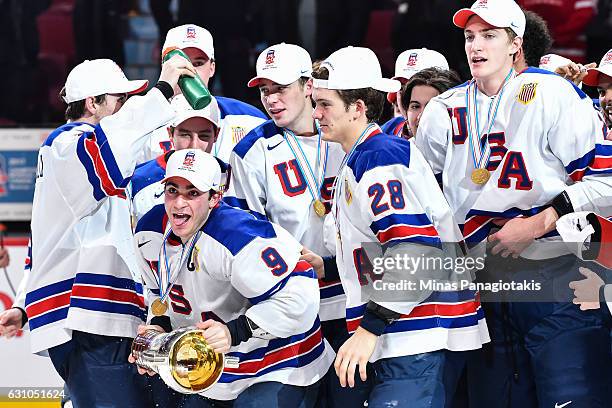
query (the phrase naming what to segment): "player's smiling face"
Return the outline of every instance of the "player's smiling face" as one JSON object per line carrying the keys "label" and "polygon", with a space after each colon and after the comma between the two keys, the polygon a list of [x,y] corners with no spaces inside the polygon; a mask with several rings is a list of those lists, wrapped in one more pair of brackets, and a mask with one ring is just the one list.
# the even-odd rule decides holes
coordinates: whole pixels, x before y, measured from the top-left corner
{"label": "player's smiling face", "polygon": [[304,121],[303,115],[306,114],[310,121],[310,110],[306,109],[308,104],[310,104],[310,98],[312,91],[312,80],[303,85],[297,80],[291,84],[287,85],[280,85],[268,79],[261,79],[259,82],[259,87],[261,102],[269,116],[270,116],[277,126],[294,130]]}
{"label": "player's smiling face", "polygon": [[491,79],[496,80],[501,77],[502,81],[508,73],[513,63],[512,54],[516,53],[520,47],[521,43],[521,39],[517,37],[512,41],[505,29],[495,27],[484,21],[481,17],[474,15],[468,21],[464,29],[465,45],[465,50],[472,76],[477,80],[487,80]]}
{"label": "player's smiling face", "polygon": [[189,181],[180,177],[172,177],[166,182],[164,198],[165,202],[165,209],[172,228],[173,233],[179,237],[185,242],[198,231],[207,219],[211,209],[219,202],[219,195],[215,194],[212,198],[209,192],[203,192],[194,187]]}
{"label": "player's smiling face", "polygon": [[602,109],[606,122],[608,126],[612,126],[612,77],[603,74],[599,74],[598,89],[600,105]]}
{"label": "player's smiling face", "polygon": [[186,120],[173,129],[172,136],[173,144],[176,150],[189,149],[199,149],[209,153],[211,151],[218,134],[217,129],[210,120],[200,117],[194,117]]}

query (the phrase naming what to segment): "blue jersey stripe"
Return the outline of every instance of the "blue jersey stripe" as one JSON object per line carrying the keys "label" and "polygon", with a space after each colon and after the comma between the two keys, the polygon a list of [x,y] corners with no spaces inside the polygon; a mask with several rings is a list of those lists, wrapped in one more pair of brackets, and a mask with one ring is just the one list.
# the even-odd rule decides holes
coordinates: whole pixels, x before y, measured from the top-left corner
{"label": "blue jersey stripe", "polygon": [[432,224],[431,222],[426,214],[400,214],[394,213],[373,222],[370,226],[371,229],[375,235],[379,232],[387,229],[395,225],[427,226]]}
{"label": "blue jersey stripe", "polygon": [[336,296],[343,295],[344,293],[343,288],[341,284],[325,287],[320,288],[320,298],[323,299],[331,298]]}
{"label": "blue jersey stripe", "polygon": [[96,138],[96,143],[98,146],[103,160],[111,180],[116,188],[125,188],[129,182],[129,178],[124,178],[120,170],[110,146],[106,135],[100,125],[97,125],[94,131],[94,134]]}
{"label": "blue jersey stripe", "polygon": [[385,329],[384,333],[394,333],[419,330],[423,330],[441,327],[448,329],[460,328],[474,326],[478,325],[478,320],[485,318],[481,308],[474,314],[460,317],[439,317],[439,316],[428,318],[413,319],[401,320],[393,323]]}
{"label": "blue jersey stripe", "polygon": [[322,342],[317,345],[317,346],[307,353],[303,355],[297,356],[291,359],[272,364],[254,374],[237,374],[223,373],[219,381],[221,383],[230,383],[239,380],[248,378],[259,377],[270,372],[286,368],[296,368],[306,366],[318,358],[324,351],[326,345]]}
{"label": "blue jersey stripe", "polygon": [[71,290],[73,285],[74,279],[70,278],[65,280],[48,285],[44,286],[26,294],[25,304],[26,306],[40,300],[57,294],[66,292]]}
{"label": "blue jersey stripe", "polygon": [[67,306],[62,308],[51,311],[37,317],[28,320],[30,330],[35,330],[43,326],[66,318],[68,313],[69,307]]}
{"label": "blue jersey stripe", "polygon": [[143,291],[142,284],[134,281],[128,278],[121,278],[109,275],[96,274],[90,273],[78,273],[74,281],[74,284],[87,284],[104,286],[108,286],[119,289],[125,289],[134,291],[142,295]]}
{"label": "blue jersey stripe", "polygon": [[86,150],[84,146],[85,140],[85,136],[81,136],[77,143],[77,156],[85,169],[87,174],[88,180],[93,189],[93,195],[96,201],[99,201],[105,197],[107,197],[101,186],[101,181],[96,172],[91,158]]}
{"label": "blue jersey stripe", "polygon": [[79,298],[73,298],[71,300],[71,307],[79,308],[93,311],[129,315],[134,316],[144,321],[146,320],[146,311],[132,304],[118,303],[109,301],[89,299]]}

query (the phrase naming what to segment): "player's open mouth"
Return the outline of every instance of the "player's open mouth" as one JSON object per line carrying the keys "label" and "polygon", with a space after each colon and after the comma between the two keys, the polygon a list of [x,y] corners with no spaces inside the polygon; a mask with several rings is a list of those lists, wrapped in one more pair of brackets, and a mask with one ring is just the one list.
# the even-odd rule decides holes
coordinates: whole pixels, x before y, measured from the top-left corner
{"label": "player's open mouth", "polygon": [[283,112],[286,109],[270,109],[270,114],[273,115],[277,115]]}
{"label": "player's open mouth", "polygon": [[173,217],[173,222],[175,226],[182,226],[186,224],[192,216],[182,213],[175,213],[171,216]]}
{"label": "player's open mouth", "polygon": [[482,63],[487,61],[488,60],[482,57],[473,57],[471,60],[473,64],[475,64]]}

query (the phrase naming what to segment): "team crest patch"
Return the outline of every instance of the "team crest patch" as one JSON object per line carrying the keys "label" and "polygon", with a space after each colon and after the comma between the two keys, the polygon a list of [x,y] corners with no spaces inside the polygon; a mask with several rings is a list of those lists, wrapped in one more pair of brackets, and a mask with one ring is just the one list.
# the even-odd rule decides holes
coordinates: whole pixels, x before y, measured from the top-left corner
{"label": "team crest patch", "polygon": [[232,137],[233,143],[236,144],[242,140],[246,134],[246,130],[244,127],[240,126],[233,126],[231,127]]}
{"label": "team crest patch", "polygon": [[603,60],[602,65],[605,64],[612,64],[612,50],[611,50],[609,51],[608,51]]}
{"label": "team crest patch", "polygon": [[266,62],[265,60],[266,65],[268,65],[274,63],[275,57],[275,51],[273,50],[269,50],[266,54]]}
{"label": "team crest patch", "polygon": [[407,65],[408,67],[412,67],[416,66],[417,62],[418,54],[416,53],[411,53],[408,58]]}
{"label": "team crest patch", "polygon": [[526,105],[533,101],[536,95],[537,83],[528,83],[522,85],[520,90],[517,96],[517,100],[521,103]]}
{"label": "team crest patch", "polygon": [[352,201],[352,193],[349,186],[348,180],[345,179],[344,192],[345,190],[345,199],[347,203],[348,204],[350,205]]}
{"label": "team crest patch", "polygon": [[189,39],[196,39],[196,31],[194,27],[187,27],[186,32],[186,38]]}
{"label": "team crest patch", "polygon": [[187,167],[191,167],[194,165],[195,157],[195,153],[191,152],[188,152],[185,157],[183,164],[183,166]]}

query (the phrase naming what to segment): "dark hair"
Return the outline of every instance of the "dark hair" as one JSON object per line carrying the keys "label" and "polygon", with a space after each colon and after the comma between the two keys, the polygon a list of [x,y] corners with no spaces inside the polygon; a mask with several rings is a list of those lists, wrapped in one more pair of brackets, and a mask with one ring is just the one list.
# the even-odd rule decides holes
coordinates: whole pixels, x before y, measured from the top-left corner
{"label": "dark hair", "polygon": [[[65,113],[65,119],[73,121],[78,119],[84,116],[85,112],[85,99],[68,103]],[[102,94],[94,97],[95,103],[100,104],[104,102],[106,98],[106,94]],[[64,98],[66,95],[66,91],[64,86],[61,90],[59,95],[61,100],[64,102]]]}
{"label": "dark hair", "polygon": [[538,67],[541,57],[549,52],[551,46],[553,41],[548,28],[546,21],[536,13],[531,11],[524,11],[526,22],[525,32],[523,38],[523,45],[522,45],[525,61],[528,66]]}
{"label": "dark hair", "polygon": [[298,80],[299,85],[302,87],[310,80],[310,77],[300,77]]}
{"label": "dark hair", "polygon": [[[335,90],[344,104],[347,111],[350,105],[355,103],[358,99],[364,102],[366,109],[366,116],[368,123],[377,122],[384,109],[385,93],[371,88],[360,88],[362,89],[340,90]],[[319,67],[314,70],[312,76],[316,79],[329,79],[329,71],[325,68]]]}
{"label": "dark hair", "polygon": [[407,108],[411,98],[411,93],[414,87],[419,86],[430,86],[437,90],[441,94],[451,88],[460,84],[461,80],[458,74],[452,70],[445,70],[435,67],[423,69],[412,76],[407,82],[403,84],[399,94],[403,108]]}

